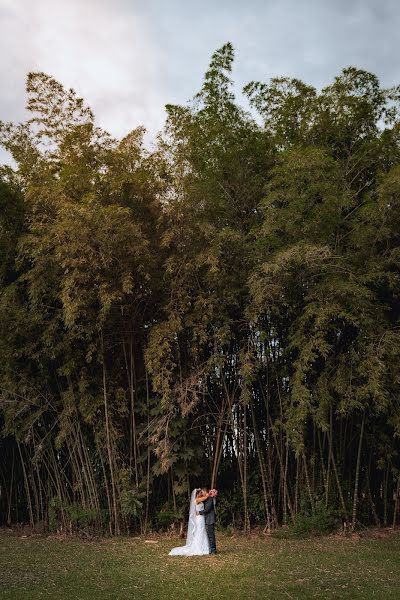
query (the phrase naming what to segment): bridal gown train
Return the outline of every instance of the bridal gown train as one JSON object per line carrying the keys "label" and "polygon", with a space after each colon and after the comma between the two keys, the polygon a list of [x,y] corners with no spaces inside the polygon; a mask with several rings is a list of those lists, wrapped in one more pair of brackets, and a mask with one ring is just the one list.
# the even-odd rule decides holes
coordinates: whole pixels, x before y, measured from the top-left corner
{"label": "bridal gown train", "polygon": [[195,508],[195,498],[192,492],[192,496],[189,514],[188,532],[187,536],[186,545],[173,548],[169,553],[169,555],[181,555],[188,556],[209,554],[209,543],[205,525],[205,519],[203,515],[196,515],[196,507],[198,511],[203,510],[203,503],[199,503]]}

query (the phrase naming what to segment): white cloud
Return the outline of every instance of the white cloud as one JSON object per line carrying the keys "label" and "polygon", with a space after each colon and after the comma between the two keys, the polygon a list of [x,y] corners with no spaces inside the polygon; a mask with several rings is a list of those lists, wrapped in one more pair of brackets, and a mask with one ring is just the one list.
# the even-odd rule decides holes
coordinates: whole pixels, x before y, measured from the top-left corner
{"label": "white cloud", "polygon": [[34,70],[44,71],[52,75],[67,87],[74,87],[90,104],[99,118],[100,124],[120,135],[143,122],[154,128],[161,126],[159,107],[162,93],[158,88],[157,55],[147,35],[145,19],[131,10],[126,11],[122,3],[105,1],[85,0],[58,1],[54,0],[26,0],[8,1],[0,0],[3,36],[2,43],[3,49],[0,65],[2,80],[6,80],[8,92],[2,100],[2,119],[14,118],[21,115],[24,99],[24,85],[27,72]]}

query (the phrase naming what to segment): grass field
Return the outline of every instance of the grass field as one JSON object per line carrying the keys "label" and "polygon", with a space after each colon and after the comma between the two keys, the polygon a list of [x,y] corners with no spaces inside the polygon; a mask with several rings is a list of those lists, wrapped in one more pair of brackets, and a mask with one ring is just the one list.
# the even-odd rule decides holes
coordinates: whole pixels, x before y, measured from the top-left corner
{"label": "grass field", "polygon": [[161,538],[153,538],[153,543],[146,542],[146,538],[133,538],[105,539],[94,541],[34,536],[25,538],[9,535],[0,535],[0,599],[21,600],[52,599],[57,600],[150,599],[201,600],[212,597],[216,599],[278,599],[283,598],[400,599],[400,532],[378,536],[355,538],[330,537],[302,540],[288,540],[272,538],[218,536],[219,554],[214,557],[171,557],[167,555],[171,547],[182,544],[182,540]]}

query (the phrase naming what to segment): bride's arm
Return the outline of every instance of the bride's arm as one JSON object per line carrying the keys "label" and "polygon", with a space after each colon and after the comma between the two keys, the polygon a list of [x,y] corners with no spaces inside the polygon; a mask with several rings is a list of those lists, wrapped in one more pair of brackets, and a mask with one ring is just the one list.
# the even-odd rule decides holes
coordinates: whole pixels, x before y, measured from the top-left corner
{"label": "bride's arm", "polygon": [[196,498],[196,504],[198,504],[205,501],[209,496],[209,494],[202,496]]}

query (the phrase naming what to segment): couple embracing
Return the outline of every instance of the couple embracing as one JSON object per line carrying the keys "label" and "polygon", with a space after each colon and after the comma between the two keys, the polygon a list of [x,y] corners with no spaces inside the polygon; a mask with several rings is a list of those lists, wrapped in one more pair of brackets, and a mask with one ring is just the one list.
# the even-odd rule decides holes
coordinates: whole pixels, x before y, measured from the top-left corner
{"label": "couple embracing", "polygon": [[217,490],[205,488],[197,488],[192,491],[190,504],[188,526],[186,543],[184,546],[173,548],[168,555],[182,555],[186,556],[212,554],[216,554],[215,527],[215,499],[217,495]]}

